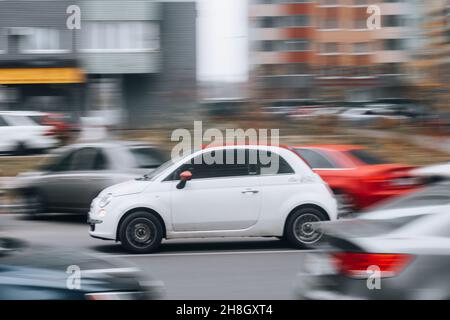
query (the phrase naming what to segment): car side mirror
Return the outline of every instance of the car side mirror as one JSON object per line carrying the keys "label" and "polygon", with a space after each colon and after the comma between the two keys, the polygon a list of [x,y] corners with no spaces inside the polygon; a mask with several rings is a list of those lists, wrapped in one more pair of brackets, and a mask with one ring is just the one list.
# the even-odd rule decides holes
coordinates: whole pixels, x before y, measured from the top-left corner
{"label": "car side mirror", "polygon": [[180,181],[177,185],[177,189],[183,189],[186,185],[187,181],[188,181],[192,179],[192,173],[189,171],[184,171],[180,174],[179,179],[180,177]]}

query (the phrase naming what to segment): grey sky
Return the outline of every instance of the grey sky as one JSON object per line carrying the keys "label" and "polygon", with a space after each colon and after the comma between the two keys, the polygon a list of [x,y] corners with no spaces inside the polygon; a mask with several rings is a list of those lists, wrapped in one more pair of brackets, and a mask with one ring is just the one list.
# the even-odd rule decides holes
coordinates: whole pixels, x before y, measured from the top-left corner
{"label": "grey sky", "polygon": [[247,0],[197,0],[198,6],[197,35],[198,33],[198,78],[202,81],[245,81],[247,77],[248,62],[247,55],[248,40],[247,36],[248,32],[247,27]]}

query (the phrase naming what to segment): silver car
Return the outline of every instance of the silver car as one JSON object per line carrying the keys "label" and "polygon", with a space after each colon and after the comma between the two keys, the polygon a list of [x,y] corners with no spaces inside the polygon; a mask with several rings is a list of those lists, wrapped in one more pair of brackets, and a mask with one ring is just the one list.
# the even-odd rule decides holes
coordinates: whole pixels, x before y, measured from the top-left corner
{"label": "silver car", "polygon": [[113,141],[109,142],[74,144],[57,151],[56,156],[50,158],[49,163],[41,167],[38,171],[21,174],[17,177],[14,187],[15,193],[23,204],[24,210],[28,213],[62,212],[87,213],[93,199],[106,187],[125,181],[139,177],[153,170],[166,161],[165,155],[155,147],[137,142]]}
{"label": "silver car", "polygon": [[442,207],[442,213],[421,215],[385,220],[348,220],[341,224],[329,225],[323,224],[322,229],[328,239],[328,247],[315,252],[307,253],[303,256],[301,271],[297,277],[297,294],[300,299],[381,299],[410,300],[450,299],[450,225],[450,207]]}

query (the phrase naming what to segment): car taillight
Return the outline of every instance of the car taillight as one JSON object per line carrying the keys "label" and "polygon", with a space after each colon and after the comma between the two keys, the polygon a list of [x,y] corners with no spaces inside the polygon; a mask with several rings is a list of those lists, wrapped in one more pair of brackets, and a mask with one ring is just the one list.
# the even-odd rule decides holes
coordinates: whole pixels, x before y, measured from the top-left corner
{"label": "car taillight", "polygon": [[380,270],[380,277],[391,277],[395,276],[399,273],[411,262],[413,257],[411,255],[403,254],[389,254],[367,253],[339,252],[332,255],[333,262],[340,273],[350,277],[361,278],[365,278],[372,274],[372,270]]}

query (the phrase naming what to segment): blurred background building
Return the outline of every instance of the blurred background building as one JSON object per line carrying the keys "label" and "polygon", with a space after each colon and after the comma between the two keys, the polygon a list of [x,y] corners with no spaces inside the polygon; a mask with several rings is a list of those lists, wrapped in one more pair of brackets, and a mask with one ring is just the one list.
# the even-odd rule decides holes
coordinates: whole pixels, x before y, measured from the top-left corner
{"label": "blurred background building", "polygon": [[[197,33],[197,7],[201,0],[84,0],[70,1],[28,0],[12,1],[0,1],[0,108],[10,110],[30,110],[68,112],[81,116],[90,113],[105,113],[114,123],[127,128],[145,127],[162,124],[169,118],[173,119],[196,115],[202,98],[247,100],[250,96],[258,107],[280,101],[291,101],[294,107],[303,106],[305,101],[318,102],[357,103],[378,102],[382,99],[421,99],[425,96],[433,96],[433,104],[447,110],[448,70],[449,37],[448,0],[398,0],[315,0],[247,0],[248,39],[247,34],[231,35],[228,43],[248,41],[250,50],[244,49],[249,59],[243,59],[236,53],[236,64],[249,60],[249,82],[240,82],[218,77],[210,81],[197,82]],[[70,30],[66,24],[69,15],[66,11],[71,4],[81,7],[81,29]],[[381,15],[381,29],[369,29],[367,22],[372,13],[367,10],[370,5],[378,5]],[[218,48],[211,48],[211,55],[221,56]],[[208,56],[208,50],[204,49],[203,57]]]}
{"label": "blurred background building", "polygon": [[[405,1],[326,0],[316,1],[251,0],[249,13],[250,17],[252,52],[255,58],[252,62],[253,79],[258,85],[257,96],[267,99],[297,99],[318,98],[331,101],[368,101],[381,98],[401,97],[406,95],[407,86],[405,65],[411,60],[416,50],[418,31],[418,6],[415,0]],[[381,29],[372,30],[367,27],[367,21],[370,15],[367,11],[368,5],[378,5],[381,11]]]}
{"label": "blurred background building", "polygon": [[66,9],[74,1],[0,1],[0,107],[14,110],[23,109],[55,111],[60,110],[76,111],[82,104],[83,90],[85,80],[84,71],[80,66],[77,52],[74,44],[75,32],[66,28]]}
{"label": "blurred background building", "polygon": [[448,102],[450,98],[450,78],[449,74],[450,62],[449,56],[450,52],[450,2],[447,0],[437,0],[435,1],[422,1],[420,6],[421,38],[421,46],[415,58],[410,65],[410,70],[413,75],[413,85],[415,89],[416,96],[426,97],[435,109],[435,112],[450,113]]}
{"label": "blurred background building", "polygon": [[[168,114],[191,108],[196,104],[196,7],[195,1],[168,1],[136,0],[44,1],[0,1],[0,104],[2,109],[68,112],[81,116],[92,112],[105,114],[115,124],[120,123],[128,127],[145,126],[158,121],[158,114]],[[69,29],[66,24],[69,14],[65,12],[70,5],[78,5],[81,10],[81,29]]]}

